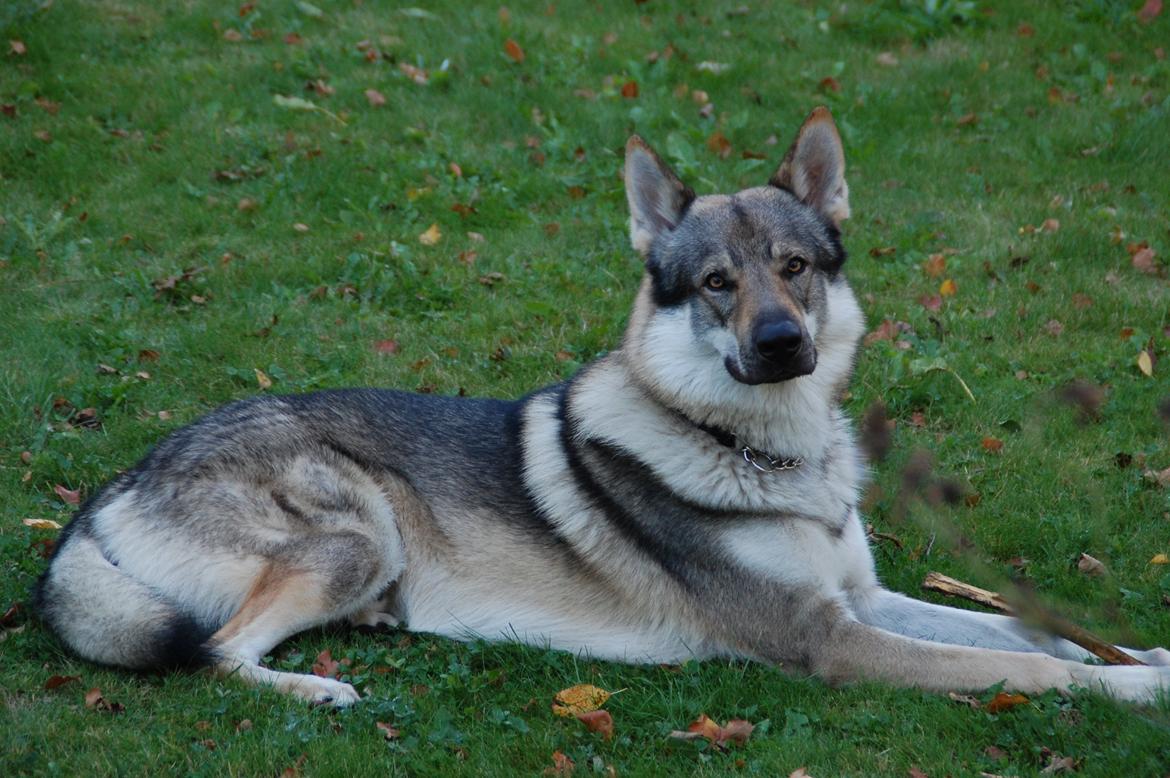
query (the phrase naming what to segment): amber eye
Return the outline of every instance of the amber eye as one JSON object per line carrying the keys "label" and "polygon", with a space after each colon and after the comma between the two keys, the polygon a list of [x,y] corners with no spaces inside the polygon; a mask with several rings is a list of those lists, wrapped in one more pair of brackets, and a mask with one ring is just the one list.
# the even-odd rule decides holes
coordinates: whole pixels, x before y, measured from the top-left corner
{"label": "amber eye", "polygon": [[800,273],[806,268],[807,264],[806,260],[800,257],[792,257],[787,262],[785,268],[786,272],[792,275],[795,275]]}
{"label": "amber eye", "polygon": [[707,288],[713,290],[722,290],[726,288],[726,280],[718,273],[711,273],[705,279],[704,283]]}

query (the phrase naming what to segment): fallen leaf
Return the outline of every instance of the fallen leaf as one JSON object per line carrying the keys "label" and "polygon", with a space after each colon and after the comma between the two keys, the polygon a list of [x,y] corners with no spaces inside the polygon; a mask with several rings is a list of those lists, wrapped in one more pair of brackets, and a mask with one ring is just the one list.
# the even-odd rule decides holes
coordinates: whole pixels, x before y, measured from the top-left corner
{"label": "fallen leaf", "polygon": [[841,83],[835,78],[831,76],[820,79],[819,86],[822,91],[836,93],[841,91]]}
{"label": "fallen leaf", "polygon": [[249,731],[253,729],[253,722],[249,719],[244,719],[235,724],[235,730],[237,733],[241,733]]}
{"label": "fallen leaf", "polygon": [[596,733],[601,734],[604,740],[608,740],[612,739],[614,732],[614,725],[612,717],[608,711],[600,709],[584,713],[577,714],[576,718],[584,724],[589,731]]}
{"label": "fallen leaf", "polygon": [[373,107],[380,107],[385,105],[387,101],[384,95],[376,89],[371,88],[365,90],[364,94],[369,104]]}
{"label": "fallen leaf", "polygon": [[701,714],[698,718],[688,726],[687,731],[672,731],[669,736],[674,739],[691,740],[701,738],[706,739],[719,748],[724,750],[729,742],[742,746],[750,736],[755,726],[746,720],[738,719],[729,721],[726,726],[721,726],[705,714]]}
{"label": "fallen leaf", "polygon": [[1163,0],[1147,0],[1137,12],[1137,18],[1144,24],[1148,24],[1154,21],[1161,13],[1163,9]]}
{"label": "fallen leaf", "polygon": [[419,242],[427,246],[434,246],[442,239],[442,233],[437,223],[433,223],[429,228],[418,236]]}
{"label": "fallen leaf", "polygon": [[940,310],[942,306],[942,297],[939,295],[924,295],[919,298],[919,303],[929,311],[936,312]]}
{"label": "fallen leaf", "polygon": [[800,767],[788,774],[788,778],[814,778],[807,772],[807,768],[803,767]]}
{"label": "fallen leaf", "polygon": [[999,454],[1002,450],[1004,445],[1002,440],[994,437],[984,437],[982,440],[982,446],[984,450],[989,453],[994,453]]}
{"label": "fallen leaf", "polygon": [[707,149],[715,153],[721,158],[725,159],[731,154],[732,148],[732,144],[721,131],[717,130],[706,140]]}
{"label": "fallen leaf", "polygon": [[1093,302],[1092,298],[1082,293],[1074,293],[1072,297],[1073,306],[1078,309],[1084,310],[1092,306]]}
{"label": "fallen leaf", "polygon": [[555,750],[552,755],[553,766],[545,769],[542,774],[548,776],[571,776],[575,768],[575,764],[569,757],[559,750]]}
{"label": "fallen leaf", "polygon": [[1159,553],[1150,559],[1149,564],[1158,565],[1163,565],[1170,564],[1170,556],[1164,553]]}
{"label": "fallen leaf", "polygon": [[599,709],[613,694],[601,688],[590,684],[580,684],[561,690],[555,695],[552,710],[554,714],[565,717],[574,716]]}
{"label": "fallen leaf", "polygon": [[990,713],[995,714],[1029,702],[1028,698],[1021,694],[1004,692],[1000,691],[983,707]]}
{"label": "fallen leaf", "polygon": [[99,688],[95,687],[87,692],[84,697],[84,701],[87,708],[95,710],[118,714],[124,712],[124,706],[118,702],[111,703],[104,698]]}
{"label": "fallen leaf", "polygon": [[943,297],[949,297],[954,296],[957,292],[957,283],[952,279],[948,278],[942,282],[939,288],[939,295]]}
{"label": "fallen leaf", "polygon": [[1154,261],[1157,253],[1147,246],[1141,248],[1133,253],[1131,261],[1134,268],[1139,271],[1148,274],[1156,274],[1158,269]]}
{"label": "fallen leaf", "polygon": [[966,705],[971,708],[978,709],[982,707],[982,703],[975,697],[970,695],[958,694],[950,691],[947,696],[953,701],[960,704]]}
{"label": "fallen leaf", "polygon": [[1068,756],[1063,756],[1053,753],[1047,766],[1041,772],[1042,775],[1049,775],[1066,772],[1075,772],[1078,768],[1078,760]]}
{"label": "fallen leaf", "polygon": [[908,778],[930,778],[927,774],[915,766],[911,766],[908,770]]}
{"label": "fallen leaf", "polygon": [[9,45],[9,53],[16,56],[24,56],[27,52],[26,44],[20,40],[11,39],[8,41]]}
{"label": "fallen leaf", "polygon": [[396,340],[390,339],[376,341],[374,345],[374,349],[376,353],[391,355],[397,354],[399,350],[399,344]]}
{"label": "fallen leaf", "polygon": [[51,691],[70,683],[81,680],[79,675],[54,675],[45,681],[43,689]]}
{"label": "fallen leaf", "polygon": [[311,671],[313,675],[324,678],[336,678],[343,663],[333,660],[329,649],[326,649],[319,653],[315,660]]}
{"label": "fallen leaf", "polygon": [[977,114],[973,113],[968,113],[958,118],[956,121],[956,126],[969,126],[977,124],[979,120]]}
{"label": "fallen leaf", "polygon": [[897,250],[895,246],[889,246],[885,247],[872,247],[869,251],[869,256],[877,258],[878,257],[887,256],[895,254]]}
{"label": "fallen leaf", "polygon": [[702,61],[696,65],[696,71],[711,73],[715,75],[719,75],[730,69],[730,64],[711,61]]}
{"label": "fallen leaf", "polygon": [[1138,355],[1136,360],[1139,370],[1148,377],[1153,377],[1153,366],[1152,359],[1149,352],[1143,349]]}
{"label": "fallen leaf", "polygon": [[517,63],[522,63],[525,59],[525,53],[519,44],[515,40],[508,38],[505,43],[505,51],[508,57]]}
{"label": "fallen leaf", "polygon": [[1052,218],[1048,218],[1043,221],[1040,229],[1045,232],[1053,233],[1060,229],[1060,224],[1059,220]]}
{"label": "fallen leaf", "polygon": [[306,233],[311,229],[308,225],[304,223],[299,222],[292,225],[294,230],[299,233]]}
{"label": "fallen leaf", "polygon": [[1095,558],[1085,553],[1081,553],[1077,562],[1077,569],[1082,573],[1086,575],[1096,577],[1103,576],[1106,572],[1106,568],[1102,562]]}
{"label": "fallen leaf", "polygon": [[36,529],[42,529],[59,530],[63,527],[57,522],[49,519],[25,518],[21,521],[26,526]]}
{"label": "fallen leaf", "polygon": [[946,270],[946,258],[944,254],[938,253],[930,255],[922,264],[922,268],[925,274],[931,278],[936,278],[942,276]]}
{"label": "fallen leaf", "polygon": [[385,740],[389,741],[397,739],[400,734],[399,730],[384,722],[376,722],[375,725],[377,730],[381,731]]}
{"label": "fallen leaf", "polygon": [[1160,471],[1150,469],[1143,472],[1143,478],[1161,488],[1170,488],[1170,467]]}
{"label": "fallen leaf", "polygon": [[84,697],[84,701],[87,708],[95,708],[100,702],[104,701],[99,687],[94,687],[87,691]]}
{"label": "fallen leaf", "polygon": [[623,98],[631,99],[639,97],[639,88],[637,82],[632,80],[629,80],[624,83],[621,88],[621,94]]}
{"label": "fallen leaf", "polygon": [[272,387],[273,383],[270,377],[264,372],[258,368],[254,368],[254,372],[258,385],[261,390],[266,390]]}
{"label": "fallen leaf", "polygon": [[1045,332],[1054,337],[1060,336],[1063,332],[1064,328],[1062,323],[1058,320],[1052,319],[1047,322],[1044,326]]}
{"label": "fallen leaf", "polygon": [[59,484],[54,486],[53,490],[62,501],[70,505],[80,505],[80,490],[69,490],[64,486]]}

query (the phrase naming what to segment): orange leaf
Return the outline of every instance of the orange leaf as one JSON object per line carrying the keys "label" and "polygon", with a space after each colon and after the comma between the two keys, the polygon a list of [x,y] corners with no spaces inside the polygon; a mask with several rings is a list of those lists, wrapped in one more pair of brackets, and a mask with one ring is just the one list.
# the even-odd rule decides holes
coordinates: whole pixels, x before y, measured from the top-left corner
{"label": "orange leaf", "polygon": [[1029,702],[1028,698],[1021,694],[1015,694],[1004,692],[998,692],[992,700],[985,704],[984,708],[990,713],[998,713]]}
{"label": "orange leaf", "polygon": [[557,750],[552,753],[553,766],[545,769],[542,775],[553,776],[571,776],[575,768],[575,764],[569,757],[559,750]]}
{"label": "orange leaf", "polygon": [[343,663],[333,660],[330,650],[326,649],[317,656],[312,668],[312,674],[324,678],[336,678]]}
{"label": "orange leaf", "polygon": [[925,274],[932,279],[943,275],[946,270],[946,256],[940,253],[929,255],[928,259],[922,263],[922,267]]}
{"label": "orange leaf", "polygon": [[375,722],[376,729],[382,732],[385,739],[388,740],[393,740],[398,738],[400,733],[397,729],[386,723],[382,722]]}
{"label": "orange leaf", "polygon": [[418,236],[419,242],[427,246],[434,246],[442,239],[442,233],[437,223],[433,223],[429,228]]}
{"label": "orange leaf", "polygon": [[698,718],[688,726],[687,731],[697,734],[713,742],[717,740],[720,733],[720,729],[719,725],[705,714],[701,714]]}
{"label": "orange leaf", "polygon": [[54,690],[66,684],[80,680],[80,676],[74,675],[62,676],[64,675],[53,675],[45,682],[44,687],[45,690]]}
{"label": "orange leaf", "polygon": [[599,709],[591,712],[577,714],[576,718],[584,724],[589,731],[601,734],[604,740],[608,740],[612,739],[614,732],[614,725],[612,717],[608,711]]}
{"label": "orange leaf", "polygon": [[505,51],[508,57],[517,63],[522,63],[525,59],[525,53],[519,44],[514,40],[509,38],[505,43]]}
{"label": "orange leaf", "polygon": [[955,281],[948,278],[942,282],[939,288],[939,294],[943,297],[949,297],[954,296],[957,292],[957,285]]}
{"label": "orange leaf", "polygon": [[729,139],[720,131],[716,130],[706,141],[707,148],[715,153],[721,158],[726,159],[731,153],[732,149],[732,145]]}
{"label": "orange leaf", "polygon": [[994,437],[984,437],[982,440],[982,448],[989,453],[1000,453],[1003,448],[1003,441]]}
{"label": "orange leaf", "polygon": [[632,99],[638,97],[639,93],[639,88],[636,81],[631,80],[624,83],[621,89],[621,95],[625,98]]}

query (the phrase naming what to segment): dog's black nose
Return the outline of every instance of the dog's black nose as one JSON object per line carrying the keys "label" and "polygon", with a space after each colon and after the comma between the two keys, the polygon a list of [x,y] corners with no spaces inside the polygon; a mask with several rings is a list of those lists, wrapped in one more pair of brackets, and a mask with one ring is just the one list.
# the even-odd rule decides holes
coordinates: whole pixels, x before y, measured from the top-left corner
{"label": "dog's black nose", "polygon": [[802,341],[801,329],[798,323],[790,319],[783,319],[765,323],[757,328],[755,335],[755,345],[759,353],[764,359],[775,362],[783,361],[792,358],[800,349]]}

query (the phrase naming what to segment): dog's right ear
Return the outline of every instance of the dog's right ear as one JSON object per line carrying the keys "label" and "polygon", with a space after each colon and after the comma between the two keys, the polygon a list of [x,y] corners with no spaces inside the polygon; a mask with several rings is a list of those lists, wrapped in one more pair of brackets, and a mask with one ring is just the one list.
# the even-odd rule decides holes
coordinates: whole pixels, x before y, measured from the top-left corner
{"label": "dog's right ear", "polygon": [[636,251],[646,256],[655,237],[676,227],[686,209],[696,196],[639,136],[635,135],[627,141],[624,172],[625,185],[630,211],[631,242]]}

